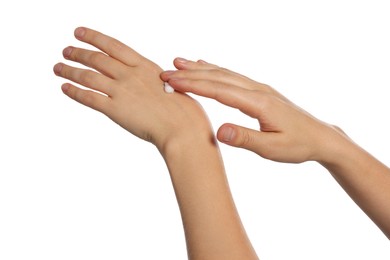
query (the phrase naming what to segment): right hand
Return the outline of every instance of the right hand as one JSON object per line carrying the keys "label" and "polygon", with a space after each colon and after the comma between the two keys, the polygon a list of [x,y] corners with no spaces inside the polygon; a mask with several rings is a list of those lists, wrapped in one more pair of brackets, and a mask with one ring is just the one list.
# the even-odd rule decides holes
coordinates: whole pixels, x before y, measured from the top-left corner
{"label": "right hand", "polygon": [[335,142],[335,138],[345,138],[344,133],[338,128],[322,122],[297,106],[268,85],[262,84],[236,73],[202,61],[194,62],[181,59],[177,59],[173,62],[178,70],[162,72],[161,78],[168,83],[176,90],[180,92],[189,92],[216,100],[223,104],[238,109],[249,116],[258,120],[260,129],[255,130],[229,123],[222,125],[219,129],[217,135],[218,140],[229,145],[250,150],[267,159],[282,162],[298,163],[311,160],[323,162],[327,160],[328,146]]}

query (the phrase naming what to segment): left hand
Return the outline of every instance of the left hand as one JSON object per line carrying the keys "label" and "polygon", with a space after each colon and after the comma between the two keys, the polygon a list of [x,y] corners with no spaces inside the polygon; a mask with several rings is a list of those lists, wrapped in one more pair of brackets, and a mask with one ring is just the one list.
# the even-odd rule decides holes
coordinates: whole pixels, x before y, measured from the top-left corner
{"label": "left hand", "polygon": [[70,80],[95,91],[82,89],[66,82],[62,87],[63,92],[71,98],[87,106],[103,113],[127,130],[138,137],[155,144],[159,149],[163,149],[170,142],[179,138],[192,138],[200,133],[211,134],[211,128],[208,120],[200,105],[187,95],[176,92],[172,94],[165,93],[163,89],[163,82],[160,78],[161,68],[151,61],[145,58],[121,42],[94,30],[81,27],[75,30],[75,36],[78,40],[92,45],[101,50],[101,52],[72,47],[65,48],[63,54],[66,59],[82,64],[95,70],[77,68],[61,63],[54,66],[54,71],[56,75]]}

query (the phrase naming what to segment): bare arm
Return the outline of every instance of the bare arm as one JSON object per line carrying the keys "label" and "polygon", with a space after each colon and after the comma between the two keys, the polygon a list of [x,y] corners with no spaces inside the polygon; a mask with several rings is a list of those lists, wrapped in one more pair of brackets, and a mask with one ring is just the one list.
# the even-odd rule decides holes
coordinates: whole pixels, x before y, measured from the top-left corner
{"label": "bare arm", "polygon": [[344,136],[334,138],[334,146],[325,151],[323,159],[319,161],[332,175],[336,180],[344,189],[349,195],[383,232],[390,240],[390,169],[370,154],[353,142],[348,138]]}
{"label": "bare arm", "polygon": [[221,126],[217,134],[218,140],[229,145],[250,150],[265,158],[280,162],[300,163],[307,161],[317,161],[327,168],[344,189],[369,217],[373,220],[389,239],[390,237],[390,169],[380,162],[353,142],[339,128],[320,121],[294,104],[271,87],[254,81],[236,73],[202,61],[194,62],[176,58],[175,65],[180,70],[164,72],[161,76],[163,80],[169,82],[172,87],[181,92],[189,92],[214,99],[226,105],[236,108],[259,121],[259,131],[232,124],[225,124]]}
{"label": "bare arm", "polygon": [[257,259],[256,255],[247,237],[233,202],[225,174],[222,161],[207,117],[200,105],[187,95],[179,93],[167,94],[163,92],[163,82],[159,76],[162,71],[160,67],[140,55],[124,44],[108,36],[86,28],[78,28],[75,32],[76,38],[98,48],[102,52],[69,47],[64,50],[63,54],[66,59],[80,63],[95,70],[74,67],[61,63],[55,65],[54,70],[56,75],[84,86],[88,89],[82,89],[66,82],[62,87],[63,92],[71,98],[106,115],[118,124],[136,136],[152,143],[156,146],[166,161],[171,176],[183,221],[187,244],[189,259]]}
{"label": "bare arm", "polygon": [[200,135],[192,136],[187,140],[180,140],[169,145],[162,154],[166,161],[168,166],[182,216],[188,249],[189,259],[257,259],[256,255],[245,233],[233,201],[225,174],[221,157],[213,138],[213,134],[209,132],[207,135]]}

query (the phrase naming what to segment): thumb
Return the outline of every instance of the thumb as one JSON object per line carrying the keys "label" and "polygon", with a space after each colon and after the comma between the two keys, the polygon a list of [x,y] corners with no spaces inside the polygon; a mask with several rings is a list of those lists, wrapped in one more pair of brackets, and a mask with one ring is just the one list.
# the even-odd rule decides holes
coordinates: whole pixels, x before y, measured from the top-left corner
{"label": "thumb", "polygon": [[219,141],[232,146],[237,147],[243,148],[254,152],[260,155],[262,155],[267,148],[267,142],[268,136],[266,136],[267,133],[232,124],[222,124],[217,133],[217,138]]}

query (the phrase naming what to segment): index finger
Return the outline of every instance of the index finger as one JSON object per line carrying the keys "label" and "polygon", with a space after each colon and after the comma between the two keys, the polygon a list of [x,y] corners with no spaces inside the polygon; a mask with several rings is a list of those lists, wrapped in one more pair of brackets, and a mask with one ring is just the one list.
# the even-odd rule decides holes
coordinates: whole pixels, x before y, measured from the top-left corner
{"label": "index finger", "polygon": [[253,91],[232,85],[219,82],[204,80],[195,80],[179,78],[173,78],[167,82],[176,90],[180,92],[188,92],[205,97],[213,99],[223,104],[240,110],[244,113],[252,117],[257,117],[257,108],[259,104],[259,100],[255,96]]}
{"label": "index finger", "polygon": [[126,45],[119,41],[111,37],[97,31],[87,28],[83,27],[79,27],[75,30],[74,34],[77,39],[92,45],[114,58],[129,66],[137,66],[144,57],[139,54],[135,51]]}

